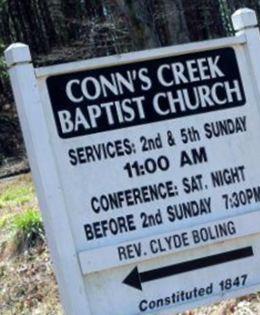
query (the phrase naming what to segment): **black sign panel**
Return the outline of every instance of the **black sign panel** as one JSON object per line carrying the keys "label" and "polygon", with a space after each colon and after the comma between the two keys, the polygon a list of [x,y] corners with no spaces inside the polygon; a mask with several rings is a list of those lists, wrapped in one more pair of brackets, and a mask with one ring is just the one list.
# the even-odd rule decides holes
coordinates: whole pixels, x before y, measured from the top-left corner
{"label": "black sign panel", "polygon": [[47,84],[58,133],[61,138],[68,138],[139,125],[171,119],[241,106],[245,104],[245,95],[241,80],[235,53],[232,47],[172,57],[167,57],[117,66],[112,66],[98,69],[48,77]]}

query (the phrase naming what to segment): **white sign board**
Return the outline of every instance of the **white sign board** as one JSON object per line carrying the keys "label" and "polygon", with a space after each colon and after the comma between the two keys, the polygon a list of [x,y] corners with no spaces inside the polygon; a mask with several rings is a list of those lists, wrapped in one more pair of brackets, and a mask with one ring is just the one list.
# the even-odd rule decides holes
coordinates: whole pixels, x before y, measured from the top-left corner
{"label": "white sign board", "polygon": [[[69,315],[88,314],[99,315],[170,314],[229,297],[251,292],[260,287],[260,211],[260,156],[259,141],[260,137],[259,88],[257,80],[260,76],[259,64],[253,57],[260,49],[258,29],[254,28],[254,11],[244,10],[233,15],[235,23],[243,21],[246,29],[234,37],[100,59],[36,69],[30,66],[27,46],[10,47],[6,53],[11,77],[30,159],[36,182],[65,310]],[[253,17],[253,25],[245,25],[248,17]]]}

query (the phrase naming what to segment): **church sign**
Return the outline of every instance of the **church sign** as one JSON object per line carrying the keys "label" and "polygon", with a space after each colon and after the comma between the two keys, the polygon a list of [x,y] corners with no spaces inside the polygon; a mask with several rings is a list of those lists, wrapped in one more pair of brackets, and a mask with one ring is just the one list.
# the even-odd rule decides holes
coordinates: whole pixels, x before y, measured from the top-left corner
{"label": "church sign", "polygon": [[232,297],[240,296],[260,289],[260,166],[260,119],[259,104],[260,82],[260,37],[254,10],[242,9],[233,14],[233,23],[237,32],[236,36],[208,41],[40,68],[33,68],[28,46],[16,43],[6,50],[6,58],[33,174],[37,190],[65,313],[69,315],[97,315],[172,314]]}

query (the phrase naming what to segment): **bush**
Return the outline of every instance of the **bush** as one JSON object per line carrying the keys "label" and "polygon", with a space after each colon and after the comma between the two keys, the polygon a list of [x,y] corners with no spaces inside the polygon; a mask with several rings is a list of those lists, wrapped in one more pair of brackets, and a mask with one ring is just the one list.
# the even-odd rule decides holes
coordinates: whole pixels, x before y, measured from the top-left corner
{"label": "bush", "polygon": [[44,229],[41,216],[38,210],[33,209],[29,209],[24,212],[18,213],[12,218],[11,229],[13,233],[14,242],[18,251],[27,250],[31,248],[44,243],[45,239]]}

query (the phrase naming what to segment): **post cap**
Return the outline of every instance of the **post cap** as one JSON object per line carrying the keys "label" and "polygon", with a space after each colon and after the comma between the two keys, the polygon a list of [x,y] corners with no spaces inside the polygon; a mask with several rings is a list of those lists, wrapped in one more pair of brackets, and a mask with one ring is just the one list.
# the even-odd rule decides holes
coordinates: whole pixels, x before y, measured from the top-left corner
{"label": "post cap", "polygon": [[12,44],[6,49],[4,53],[7,66],[9,67],[13,65],[18,63],[31,62],[32,58],[30,53],[29,46],[22,43],[15,43],[13,44]]}
{"label": "post cap", "polygon": [[243,8],[238,10],[232,15],[232,21],[235,31],[239,31],[244,29],[247,28],[253,27],[257,25],[257,17],[255,11],[251,9],[247,8]]}

